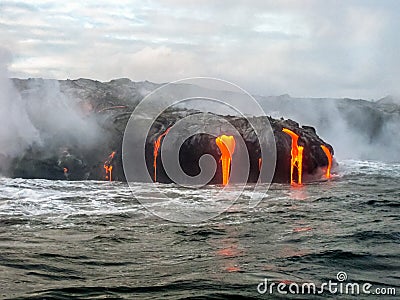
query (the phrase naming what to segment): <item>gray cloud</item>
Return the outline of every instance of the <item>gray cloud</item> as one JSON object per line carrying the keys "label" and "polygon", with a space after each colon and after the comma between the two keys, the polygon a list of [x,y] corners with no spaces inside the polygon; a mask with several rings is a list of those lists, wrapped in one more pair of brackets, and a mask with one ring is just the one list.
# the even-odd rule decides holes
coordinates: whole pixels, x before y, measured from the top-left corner
{"label": "gray cloud", "polygon": [[4,1],[0,6],[0,36],[14,56],[9,68],[11,75],[21,77],[35,77],[68,78],[87,77],[102,80],[108,80],[118,77],[129,77],[135,80],[148,80],[164,82],[190,76],[211,76],[230,80],[254,93],[267,95],[288,93],[297,96],[314,96],[378,98],[388,94],[400,94],[396,80],[400,77],[400,44],[397,31],[400,26],[400,3],[396,1],[278,1],[180,1],[176,0],[156,1],[119,1],[115,4],[105,1],[66,2],[65,1]]}

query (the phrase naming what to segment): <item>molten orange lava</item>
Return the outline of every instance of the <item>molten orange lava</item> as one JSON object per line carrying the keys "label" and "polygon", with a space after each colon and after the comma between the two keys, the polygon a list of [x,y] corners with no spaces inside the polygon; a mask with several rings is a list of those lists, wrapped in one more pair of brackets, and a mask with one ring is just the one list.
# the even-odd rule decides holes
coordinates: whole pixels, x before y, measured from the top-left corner
{"label": "molten orange lava", "polygon": [[328,161],[328,165],[326,171],[325,177],[328,179],[331,177],[330,171],[331,173],[332,159],[332,155],[330,151],[325,145],[321,145],[321,147],[327,157]]}
{"label": "molten orange lava", "polygon": [[223,185],[227,185],[229,180],[230,175],[230,171],[231,159],[235,149],[235,140],[233,136],[229,136],[223,135],[216,138],[216,143],[219,148],[221,152],[221,157],[220,159],[222,163],[222,165]]}
{"label": "molten orange lava", "polygon": [[291,136],[292,140],[291,159],[291,185],[296,185],[295,180],[294,182],[293,175],[294,169],[296,166],[298,175],[297,178],[297,184],[300,185],[302,184],[302,163],[304,146],[298,146],[298,140],[299,136],[295,133],[287,128],[283,128],[283,130],[281,130]]}
{"label": "molten orange lava", "polygon": [[262,163],[262,158],[259,158],[258,161],[258,165],[259,171],[261,171]]}
{"label": "molten orange lava", "polygon": [[64,167],[63,170],[64,174],[67,174],[68,172],[68,168]]}
{"label": "molten orange lava", "polygon": [[110,174],[105,176],[107,177],[104,177],[110,181],[112,181],[112,171],[113,167],[112,166],[108,166],[104,165],[104,169],[106,170],[106,174],[108,174]]}
{"label": "molten orange lava", "polygon": [[169,127],[165,132],[160,135],[154,143],[153,157],[154,157],[153,165],[154,169],[154,182],[158,181],[157,180],[157,160],[158,154],[161,144],[161,142],[162,138],[166,136],[170,129]]}
{"label": "molten orange lava", "polygon": [[104,166],[103,166],[106,172],[106,176],[105,177],[107,180],[112,181],[112,175],[113,165],[112,167],[111,163],[116,153],[114,150],[109,156],[108,158],[104,164]]}

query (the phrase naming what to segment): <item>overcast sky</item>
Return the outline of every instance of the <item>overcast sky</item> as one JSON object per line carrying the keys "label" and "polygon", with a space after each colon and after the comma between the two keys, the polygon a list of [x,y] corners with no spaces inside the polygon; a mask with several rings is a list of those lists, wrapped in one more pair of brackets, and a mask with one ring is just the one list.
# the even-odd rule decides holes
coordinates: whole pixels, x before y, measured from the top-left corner
{"label": "overcast sky", "polygon": [[139,1],[97,1],[0,1],[0,36],[2,44],[12,54],[8,67],[12,77],[40,77],[64,79],[89,78],[105,81],[115,78],[126,77],[136,81],[147,80],[157,82],[165,82],[193,76],[205,76],[216,77],[231,81],[254,94],[269,95],[289,94],[293,96],[344,97],[378,99],[388,94],[400,95],[400,1],[326,1],[322,0],[298,1],[268,1],[264,0],[246,1],[193,0]]}

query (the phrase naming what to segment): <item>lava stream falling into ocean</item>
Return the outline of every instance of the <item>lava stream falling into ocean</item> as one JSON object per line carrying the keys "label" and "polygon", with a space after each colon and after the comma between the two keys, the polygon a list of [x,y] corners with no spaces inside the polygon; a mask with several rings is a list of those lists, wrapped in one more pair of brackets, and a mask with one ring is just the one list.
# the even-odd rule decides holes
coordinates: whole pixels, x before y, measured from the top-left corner
{"label": "lava stream falling into ocean", "polygon": [[282,131],[289,135],[292,139],[291,160],[291,169],[290,173],[291,177],[291,185],[296,185],[296,184],[293,177],[294,168],[296,167],[298,176],[297,177],[297,183],[298,185],[302,185],[302,163],[304,146],[298,146],[298,140],[299,136],[295,133],[287,128],[283,128]]}
{"label": "lava stream falling into ocean", "polygon": [[106,172],[106,177],[104,177],[110,181],[112,181],[112,173],[113,165],[112,167],[111,163],[116,153],[114,150],[109,156],[107,160],[106,161],[103,166]]}
{"label": "lava stream falling into ocean", "polygon": [[304,147],[302,146],[298,146],[298,154],[296,159],[297,163],[298,175],[298,184],[301,185],[302,185],[302,179],[303,169],[302,171],[303,164],[302,159],[303,161],[303,155]]}
{"label": "lava stream falling into ocean", "polygon": [[153,155],[154,159],[153,163],[154,171],[154,182],[157,182],[157,160],[158,154],[161,144],[161,142],[162,138],[166,136],[169,131],[171,127],[169,127],[165,132],[160,135],[154,143],[154,150]]}
{"label": "lava stream falling into ocean", "polygon": [[331,177],[331,173],[332,159],[332,155],[330,151],[325,145],[321,145],[321,147],[327,157],[328,161],[328,165],[326,171],[325,177],[328,179]]}
{"label": "lava stream falling into ocean", "polygon": [[216,138],[216,143],[219,148],[221,152],[221,156],[220,160],[222,164],[223,185],[227,185],[229,181],[230,173],[231,160],[235,149],[235,140],[233,136],[231,136],[221,135]]}

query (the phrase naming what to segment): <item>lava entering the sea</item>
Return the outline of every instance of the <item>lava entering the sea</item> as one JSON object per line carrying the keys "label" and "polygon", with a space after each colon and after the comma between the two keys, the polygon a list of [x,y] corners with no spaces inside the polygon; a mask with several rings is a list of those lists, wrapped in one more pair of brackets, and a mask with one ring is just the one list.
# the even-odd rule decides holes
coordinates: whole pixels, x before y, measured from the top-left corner
{"label": "lava entering the sea", "polygon": [[221,156],[220,160],[222,164],[223,185],[227,185],[229,180],[230,174],[230,168],[232,156],[234,152],[235,148],[235,140],[233,136],[231,136],[221,135],[216,138],[216,143],[219,148],[221,152]]}
{"label": "lava entering the sea", "polygon": [[114,150],[109,156],[107,160],[105,162],[103,166],[106,172],[106,174],[105,178],[110,181],[112,181],[112,174],[113,166],[111,164],[114,157],[116,153]]}
{"label": "lava entering the sea", "polygon": [[282,131],[289,135],[292,139],[291,156],[291,169],[290,173],[291,177],[291,185],[296,185],[296,183],[294,180],[294,168],[298,169],[297,170],[297,183],[298,185],[302,185],[302,163],[304,146],[298,146],[298,140],[299,136],[295,133],[287,128],[283,128]]}
{"label": "lava entering the sea", "polygon": [[154,150],[153,155],[154,159],[153,163],[154,171],[154,182],[157,182],[157,159],[159,150],[161,145],[161,141],[163,137],[165,137],[168,133],[171,127],[170,127],[166,129],[166,131],[159,136],[154,143]]}
{"label": "lava entering the sea", "polygon": [[328,165],[326,171],[325,177],[328,179],[331,177],[331,173],[332,161],[332,155],[330,151],[325,145],[321,145],[321,147],[327,157],[328,161]]}

